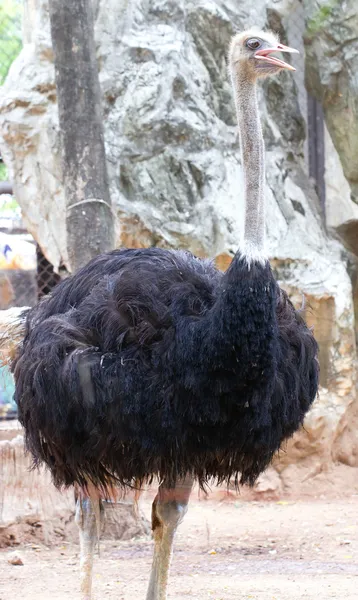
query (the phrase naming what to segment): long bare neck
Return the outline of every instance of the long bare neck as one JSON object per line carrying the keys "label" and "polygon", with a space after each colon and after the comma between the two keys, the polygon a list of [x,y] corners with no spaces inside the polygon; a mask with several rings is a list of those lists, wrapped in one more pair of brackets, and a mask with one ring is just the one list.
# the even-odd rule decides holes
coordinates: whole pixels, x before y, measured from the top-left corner
{"label": "long bare neck", "polygon": [[265,175],[264,152],[265,151],[258,106],[256,85],[255,80],[250,80],[244,71],[233,69],[232,76],[240,137],[241,151],[245,185],[245,217],[244,244],[240,251],[250,259],[265,259],[264,249],[265,241],[265,208],[264,191]]}

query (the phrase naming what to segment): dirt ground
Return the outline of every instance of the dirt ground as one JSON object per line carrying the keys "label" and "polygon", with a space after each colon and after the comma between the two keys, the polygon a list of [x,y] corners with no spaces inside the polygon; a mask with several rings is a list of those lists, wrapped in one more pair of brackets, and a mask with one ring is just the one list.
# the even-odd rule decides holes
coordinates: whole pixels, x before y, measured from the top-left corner
{"label": "dirt ground", "polygon": [[[358,496],[349,496],[344,500],[332,500],[264,502],[246,502],[237,497],[217,494],[206,499],[193,494],[189,512],[177,535],[169,589],[169,600],[317,600],[341,599],[356,600],[358,596]],[[9,554],[15,549],[4,549],[0,551],[0,600],[78,600],[78,545],[68,542],[50,547],[33,543],[22,544],[16,548],[22,555],[24,566],[13,566],[8,563]],[[152,542],[149,536],[127,542],[101,541],[100,557],[96,557],[94,573],[95,600],[144,600],[151,562]],[[149,493],[140,503],[149,519],[151,497]]]}

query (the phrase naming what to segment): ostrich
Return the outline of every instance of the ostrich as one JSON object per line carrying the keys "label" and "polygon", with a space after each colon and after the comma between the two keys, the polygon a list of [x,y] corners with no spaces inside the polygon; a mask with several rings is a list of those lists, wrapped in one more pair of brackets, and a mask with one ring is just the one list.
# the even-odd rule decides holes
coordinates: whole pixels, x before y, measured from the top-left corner
{"label": "ostrich", "polygon": [[82,600],[90,600],[93,558],[101,516],[101,500],[114,486],[126,488],[159,478],[160,486],[152,508],[154,555],[147,600],[165,600],[174,534],[186,511],[194,481],[203,487],[211,480],[252,485],[284,441],[298,429],[318,390],[317,341],[276,281],[264,250],[264,149],[256,93],[257,80],[293,67],[272,55],[276,52],[297,52],[285,46],[271,33],[252,30],[234,36],[229,53],[229,66],[235,97],[245,181],[246,214],[243,242],[226,272],[221,274],[210,261],[197,258],[188,252],[159,249],[118,249],[93,259],[75,275],[63,281],[45,298],[21,316],[21,341],[14,350],[12,366],[16,384],[15,397],[26,441],[35,465],[46,464],[57,487],[74,485],[78,488],[76,518],[80,530]]}

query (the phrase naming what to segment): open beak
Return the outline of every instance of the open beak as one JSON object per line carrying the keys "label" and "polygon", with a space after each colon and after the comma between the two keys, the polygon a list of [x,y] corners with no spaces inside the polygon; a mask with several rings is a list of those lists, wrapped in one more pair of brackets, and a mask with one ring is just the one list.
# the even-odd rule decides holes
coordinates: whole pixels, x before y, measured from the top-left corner
{"label": "open beak", "polygon": [[271,48],[262,49],[257,51],[254,55],[256,59],[268,62],[276,66],[287,69],[293,71],[297,70],[293,66],[286,62],[276,57],[270,55],[276,52],[299,53],[299,51],[295,49],[289,47],[282,44],[276,44],[278,45]]}

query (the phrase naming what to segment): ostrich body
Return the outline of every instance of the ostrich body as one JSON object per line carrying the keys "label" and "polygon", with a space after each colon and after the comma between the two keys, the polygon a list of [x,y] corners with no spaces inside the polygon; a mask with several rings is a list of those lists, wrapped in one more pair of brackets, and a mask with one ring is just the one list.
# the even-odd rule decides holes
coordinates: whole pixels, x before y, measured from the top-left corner
{"label": "ostrich body", "polygon": [[276,51],[294,51],[280,44],[272,33],[249,31],[234,37],[228,58],[236,102],[245,177],[246,209],[244,242],[224,275],[210,261],[198,259],[188,252],[152,248],[137,250],[121,249],[97,257],[75,275],[59,284],[53,292],[25,315],[25,333],[13,362],[19,418],[25,429],[26,443],[37,464],[46,463],[58,487],[76,484],[80,489],[76,517],[80,530],[82,599],[90,600],[93,553],[97,540],[99,496],[114,485],[133,486],[157,476],[161,483],[153,507],[152,520],[155,548],[147,600],[165,600],[172,543],[176,528],[185,513],[194,480],[202,486],[211,479],[253,484],[280,446],[299,427],[318,390],[317,346],[314,337],[276,282],[264,252],[264,149],[256,96],[256,79],[293,67],[271,55]]}

